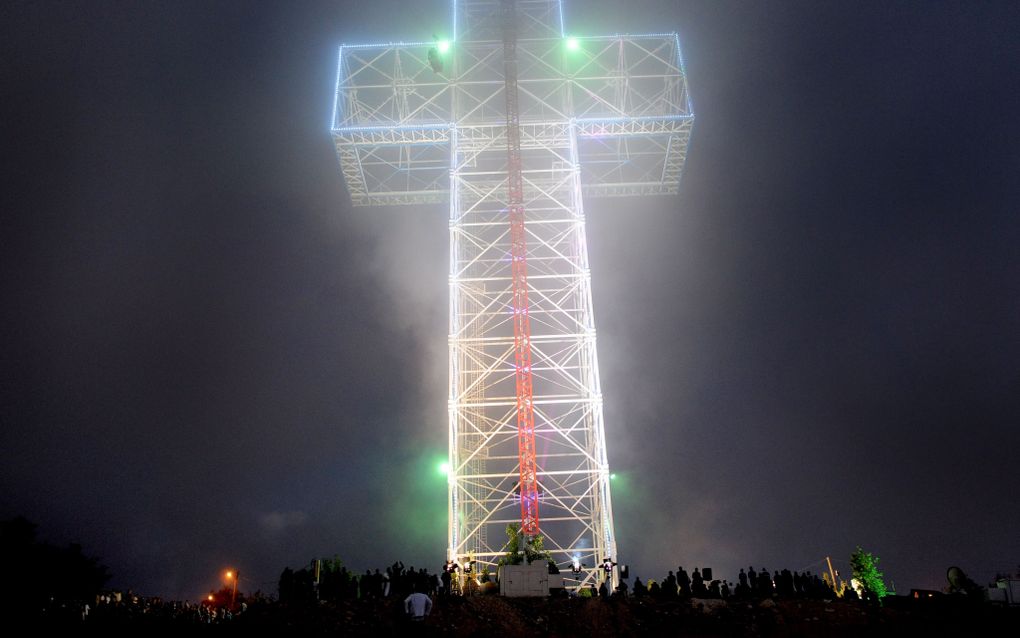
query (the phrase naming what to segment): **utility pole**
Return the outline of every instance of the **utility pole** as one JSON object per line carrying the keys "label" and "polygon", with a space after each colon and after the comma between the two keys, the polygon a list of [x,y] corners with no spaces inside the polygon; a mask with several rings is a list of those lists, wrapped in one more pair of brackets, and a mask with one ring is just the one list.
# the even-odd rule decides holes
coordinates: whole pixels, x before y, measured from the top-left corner
{"label": "utility pole", "polygon": [[828,566],[830,574],[830,578],[832,579],[832,585],[834,593],[839,594],[838,588],[839,588],[838,582],[836,579],[836,574],[829,556],[826,556],[826,559]]}

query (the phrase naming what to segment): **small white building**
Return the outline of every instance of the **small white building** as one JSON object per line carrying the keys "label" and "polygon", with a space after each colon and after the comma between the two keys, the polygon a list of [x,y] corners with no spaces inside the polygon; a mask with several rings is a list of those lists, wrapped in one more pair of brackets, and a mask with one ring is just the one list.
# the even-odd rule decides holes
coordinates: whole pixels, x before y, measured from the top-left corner
{"label": "small white building", "polygon": [[549,597],[551,587],[562,587],[562,577],[557,574],[549,574],[548,562],[542,561],[527,565],[501,565],[498,570],[499,590],[501,595],[511,597]]}
{"label": "small white building", "polygon": [[1020,579],[1008,578],[999,578],[996,582],[994,587],[989,587],[988,592],[989,601],[1012,605],[1020,605]]}

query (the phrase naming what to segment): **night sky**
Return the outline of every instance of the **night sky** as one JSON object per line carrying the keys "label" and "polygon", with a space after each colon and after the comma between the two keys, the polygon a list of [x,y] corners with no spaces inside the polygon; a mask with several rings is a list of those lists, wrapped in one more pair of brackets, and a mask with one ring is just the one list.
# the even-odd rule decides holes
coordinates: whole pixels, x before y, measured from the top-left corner
{"label": "night sky", "polygon": [[[0,4],[0,452],[0,519],[24,514],[55,544],[77,541],[111,567],[114,585],[174,598],[196,598],[216,586],[228,565],[241,571],[241,589],[274,591],[281,568],[336,554],[359,571],[395,561],[437,569],[445,558],[445,479],[435,468],[446,454],[447,208],[351,208],[328,133],[338,44],[429,39],[449,32],[449,2],[7,2]],[[1020,11],[1016,2],[566,2],[568,33],[679,31],[697,117],[680,196],[587,201],[592,271],[619,556],[642,579],[705,564],[730,579],[740,566],[814,570],[828,553],[848,575],[847,557],[858,543],[876,554],[896,589],[943,586],[946,567],[957,564],[980,582],[1020,565],[1020,504],[1016,495],[1020,426]]]}

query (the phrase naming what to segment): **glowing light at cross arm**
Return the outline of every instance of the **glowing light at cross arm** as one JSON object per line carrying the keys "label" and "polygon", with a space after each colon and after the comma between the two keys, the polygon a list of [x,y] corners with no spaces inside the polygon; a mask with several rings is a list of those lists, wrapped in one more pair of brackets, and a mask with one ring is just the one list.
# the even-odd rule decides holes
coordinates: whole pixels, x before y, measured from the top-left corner
{"label": "glowing light at cross arm", "polygon": [[438,470],[440,474],[444,475],[448,475],[450,471],[450,467],[449,463],[444,461],[438,465]]}
{"label": "glowing light at cross arm", "polygon": [[580,41],[575,37],[570,37],[566,39],[566,47],[568,51],[576,51],[580,49]]}
{"label": "glowing light at cross arm", "polygon": [[449,40],[442,40],[438,42],[437,48],[440,54],[446,53],[449,51],[451,46]]}

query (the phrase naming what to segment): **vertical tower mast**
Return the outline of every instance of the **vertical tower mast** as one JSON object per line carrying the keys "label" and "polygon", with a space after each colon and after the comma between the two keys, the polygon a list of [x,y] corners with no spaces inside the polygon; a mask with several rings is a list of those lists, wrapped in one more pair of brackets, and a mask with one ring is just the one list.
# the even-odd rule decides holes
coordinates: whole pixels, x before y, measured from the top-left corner
{"label": "vertical tower mast", "polygon": [[521,529],[524,536],[533,537],[539,533],[538,495],[534,423],[531,335],[529,314],[524,203],[517,78],[516,33],[516,0],[501,0],[502,23],[507,152],[508,204],[511,246],[514,329],[516,402],[520,473]]}

